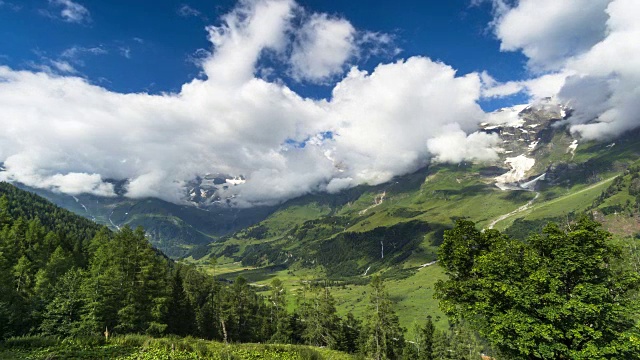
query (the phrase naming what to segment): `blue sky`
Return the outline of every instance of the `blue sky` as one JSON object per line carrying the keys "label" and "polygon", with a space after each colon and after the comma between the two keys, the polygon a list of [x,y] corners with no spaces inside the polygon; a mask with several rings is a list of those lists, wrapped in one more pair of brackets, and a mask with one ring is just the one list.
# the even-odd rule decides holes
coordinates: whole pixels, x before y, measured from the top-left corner
{"label": "blue sky", "polygon": [[[16,69],[35,69],[52,61],[65,60],[82,76],[94,83],[116,92],[178,92],[182,84],[199,75],[200,69],[194,59],[198,58],[200,49],[211,50],[204,26],[219,24],[220,16],[230,11],[237,3],[231,0],[171,1],[130,1],[116,0],[104,1],[88,0],[75,2],[86,9],[81,19],[74,20],[63,16],[64,3],[44,0],[3,0],[0,10],[0,63]],[[485,2],[473,7],[467,0],[443,1],[398,0],[391,6],[388,1],[348,1],[307,0],[298,2],[306,12],[320,12],[347,19],[357,30],[389,34],[393,39],[393,47],[401,50],[398,54],[389,53],[363,56],[350,63],[370,71],[379,63],[414,56],[425,56],[450,65],[462,74],[485,70],[499,81],[520,80],[527,77],[526,58],[519,52],[500,52],[500,43],[489,27],[492,18],[491,3]],[[275,74],[300,95],[316,98],[329,97],[332,84],[320,86],[304,81],[293,81],[283,70]],[[523,101],[522,95],[506,99],[484,100],[480,103],[486,110]]]}
{"label": "blue sky", "polygon": [[517,120],[517,109],[493,113],[496,108],[546,99],[573,110],[565,124],[577,141],[608,140],[640,125],[640,29],[638,0],[523,0],[391,1],[250,0],[196,1],[0,0],[0,162],[6,170],[0,173],[0,181],[15,181],[64,193],[115,196],[113,185],[106,179],[127,179],[126,196],[137,198],[153,196],[184,204],[186,183],[208,173],[242,176],[247,182],[220,191],[215,195],[239,206],[274,204],[309,192],[335,192],[362,184],[380,184],[434,162],[480,162],[506,167],[499,137],[479,130],[479,124]]}

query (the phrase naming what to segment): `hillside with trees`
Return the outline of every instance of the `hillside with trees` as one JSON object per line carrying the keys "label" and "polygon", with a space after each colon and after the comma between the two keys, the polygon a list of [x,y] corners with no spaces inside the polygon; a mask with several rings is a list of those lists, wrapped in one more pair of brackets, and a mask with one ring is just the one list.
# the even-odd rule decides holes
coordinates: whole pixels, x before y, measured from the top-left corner
{"label": "hillside with trees", "polygon": [[[473,337],[461,339],[458,326],[447,332],[434,331],[430,318],[424,320],[424,330],[420,327],[418,341],[404,341],[405,329],[400,327],[383,282],[379,277],[373,277],[369,290],[369,315],[358,319],[352,314],[342,317],[338,316],[329,281],[305,282],[295,294],[288,294],[278,279],[272,280],[267,297],[262,295],[241,276],[229,281],[200,271],[194,267],[173,262],[151,246],[143,230],[126,227],[114,232],[70,213],[34,195],[2,182],[0,186],[0,275],[0,336],[3,343],[2,357],[36,348],[45,356],[70,351],[78,356],[82,347],[118,346],[134,352],[148,350],[126,347],[131,334],[143,334],[147,340],[130,340],[136,343],[154,343],[161,348],[166,342],[151,340],[168,336],[189,336],[226,343],[255,343],[300,344],[326,348],[383,359],[409,358],[432,346],[435,353],[448,354]],[[187,352],[196,351],[188,342],[182,343]],[[181,342],[173,337],[171,351]],[[292,310],[287,305],[291,300],[296,304]],[[123,355],[114,349],[112,355]],[[50,353],[38,347],[45,346]]]}
{"label": "hillside with trees", "polygon": [[[190,265],[173,262],[151,246],[143,230],[125,227],[116,233],[63,210],[38,197],[2,183],[0,201],[0,321],[3,359],[19,354],[44,358],[64,353],[87,358],[101,354],[118,359],[145,353],[155,359],[168,354],[173,358],[216,357],[224,352],[241,354],[279,352],[295,358],[356,355],[374,359],[478,359],[481,352],[497,359],[631,359],[640,357],[640,334],[637,321],[639,276],[599,224],[585,217],[563,229],[553,223],[526,239],[514,239],[496,230],[478,231],[472,221],[459,220],[453,229],[446,230],[438,257],[448,277],[435,286],[442,309],[451,317],[448,331],[435,328],[431,315],[417,322],[411,333],[401,327],[383,278],[373,275],[366,290],[368,306],[364,316],[339,316],[332,293],[337,285],[330,281],[303,281],[295,292],[290,294],[279,279],[272,280],[266,291],[253,286],[241,276],[232,281],[202,271]],[[224,344],[266,343],[307,345],[312,347],[277,348],[216,347],[215,343],[199,343],[189,337],[212,340]],[[333,355],[314,352],[317,347],[342,351]]]}

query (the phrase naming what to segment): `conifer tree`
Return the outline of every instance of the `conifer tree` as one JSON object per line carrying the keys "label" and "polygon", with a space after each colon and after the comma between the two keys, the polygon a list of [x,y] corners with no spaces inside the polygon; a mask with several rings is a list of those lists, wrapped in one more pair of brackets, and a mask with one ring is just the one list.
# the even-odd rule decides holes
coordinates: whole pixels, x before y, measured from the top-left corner
{"label": "conifer tree", "polygon": [[167,307],[166,318],[167,332],[173,334],[183,336],[189,335],[193,331],[193,326],[196,322],[195,313],[186,293],[183,284],[182,269],[180,268],[175,269],[172,277],[171,286],[172,292]]}
{"label": "conifer tree", "polygon": [[426,322],[424,326],[420,331],[421,332],[420,336],[419,357],[420,360],[433,360],[433,351],[434,339],[435,327],[432,320],[432,317],[429,315]]}
{"label": "conifer tree", "polygon": [[282,282],[276,278],[271,283],[271,293],[268,299],[269,303],[269,321],[272,334],[270,337],[270,342],[277,343],[291,343],[291,336],[290,321],[286,309],[287,304],[286,291]]}
{"label": "conifer tree", "polygon": [[84,297],[82,293],[82,284],[84,277],[81,271],[77,268],[73,268],[68,271],[59,278],[55,286],[51,290],[51,296],[52,300],[47,303],[39,328],[43,335],[49,335],[66,337],[78,334],[80,330],[81,313],[84,302]]}
{"label": "conifer tree", "polygon": [[400,328],[397,316],[393,310],[391,302],[384,286],[383,280],[378,276],[374,276],[371,281],[370,288],[370,302],[367,310],[369,315],[366,319],[365,331],[367,336],[364,346],[365,353],[376,360],[387,359],[397,359],[401,354],[404,344],[403,330]]}
{"label": "conifer tree", "polygon": [[362,325],[359,319],[354,316],[352,312],[349,312],[340,323],[340,333],[338,343],[338,350],[350,353],[355,353],[359,351],[360,345],[359,341],[360,335],[362,331]]}

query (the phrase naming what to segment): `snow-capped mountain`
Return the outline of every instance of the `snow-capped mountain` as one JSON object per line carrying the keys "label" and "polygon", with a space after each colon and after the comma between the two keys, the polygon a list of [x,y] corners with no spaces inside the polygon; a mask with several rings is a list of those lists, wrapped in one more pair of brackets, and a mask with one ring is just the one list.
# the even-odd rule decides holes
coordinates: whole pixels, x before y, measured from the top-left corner
{"label": "snow-capped mountain", "polygon": [[[536,167],[537,161],[549,147],[553,147],[552,140],[559,130],[557,125],[570,114],[571,110],[549,98],[547,98],[533,104],[521,105],[508,108],[504,108],[489,114],[488,121],[481,124],[481,128],[484,132],[496,134],[501,138],[501,158],[497,165],[507,170],[494,178],[496,186],[504,190],[532,190],[537,182],[545,179],[545,172],[536,173],[540,166]],[[573,139],[570,146],[566,150],[574,152],[577,147],[577,140]]]}

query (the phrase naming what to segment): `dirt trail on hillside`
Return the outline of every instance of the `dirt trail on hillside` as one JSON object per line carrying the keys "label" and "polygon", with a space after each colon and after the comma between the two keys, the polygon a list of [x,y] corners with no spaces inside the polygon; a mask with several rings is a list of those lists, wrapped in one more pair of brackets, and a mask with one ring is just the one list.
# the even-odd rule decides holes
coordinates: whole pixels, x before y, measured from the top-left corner
{"label": "dirt trail on hillside", "polygon": [[537,191],[535,197],[522,206],[506,214],[504,214],[494,220],[488,225],[488,229],[493,229],[494,226],[499,222],[516,214],[524,211],[528,209],[539,196],[541,194]]}
{"label": "dirt trail on hillside", "polygon": [[[487,228],[492,229],[497,223],[517,214],[529,209],[535,200],[539,197],[540,193],[536,191],[536,196],[531,200],[524,205],[511,212],[502,215],[497,218],[490,223]],[[589,186],[574,193],[554,199],[543,204],[545,205],[552,204],[556,202],[561,201],[573,196],[578,195],[582,193],[590,190],[603,184],[611,181],[617,177],[617,175],[601,181],[595,184]]]}

